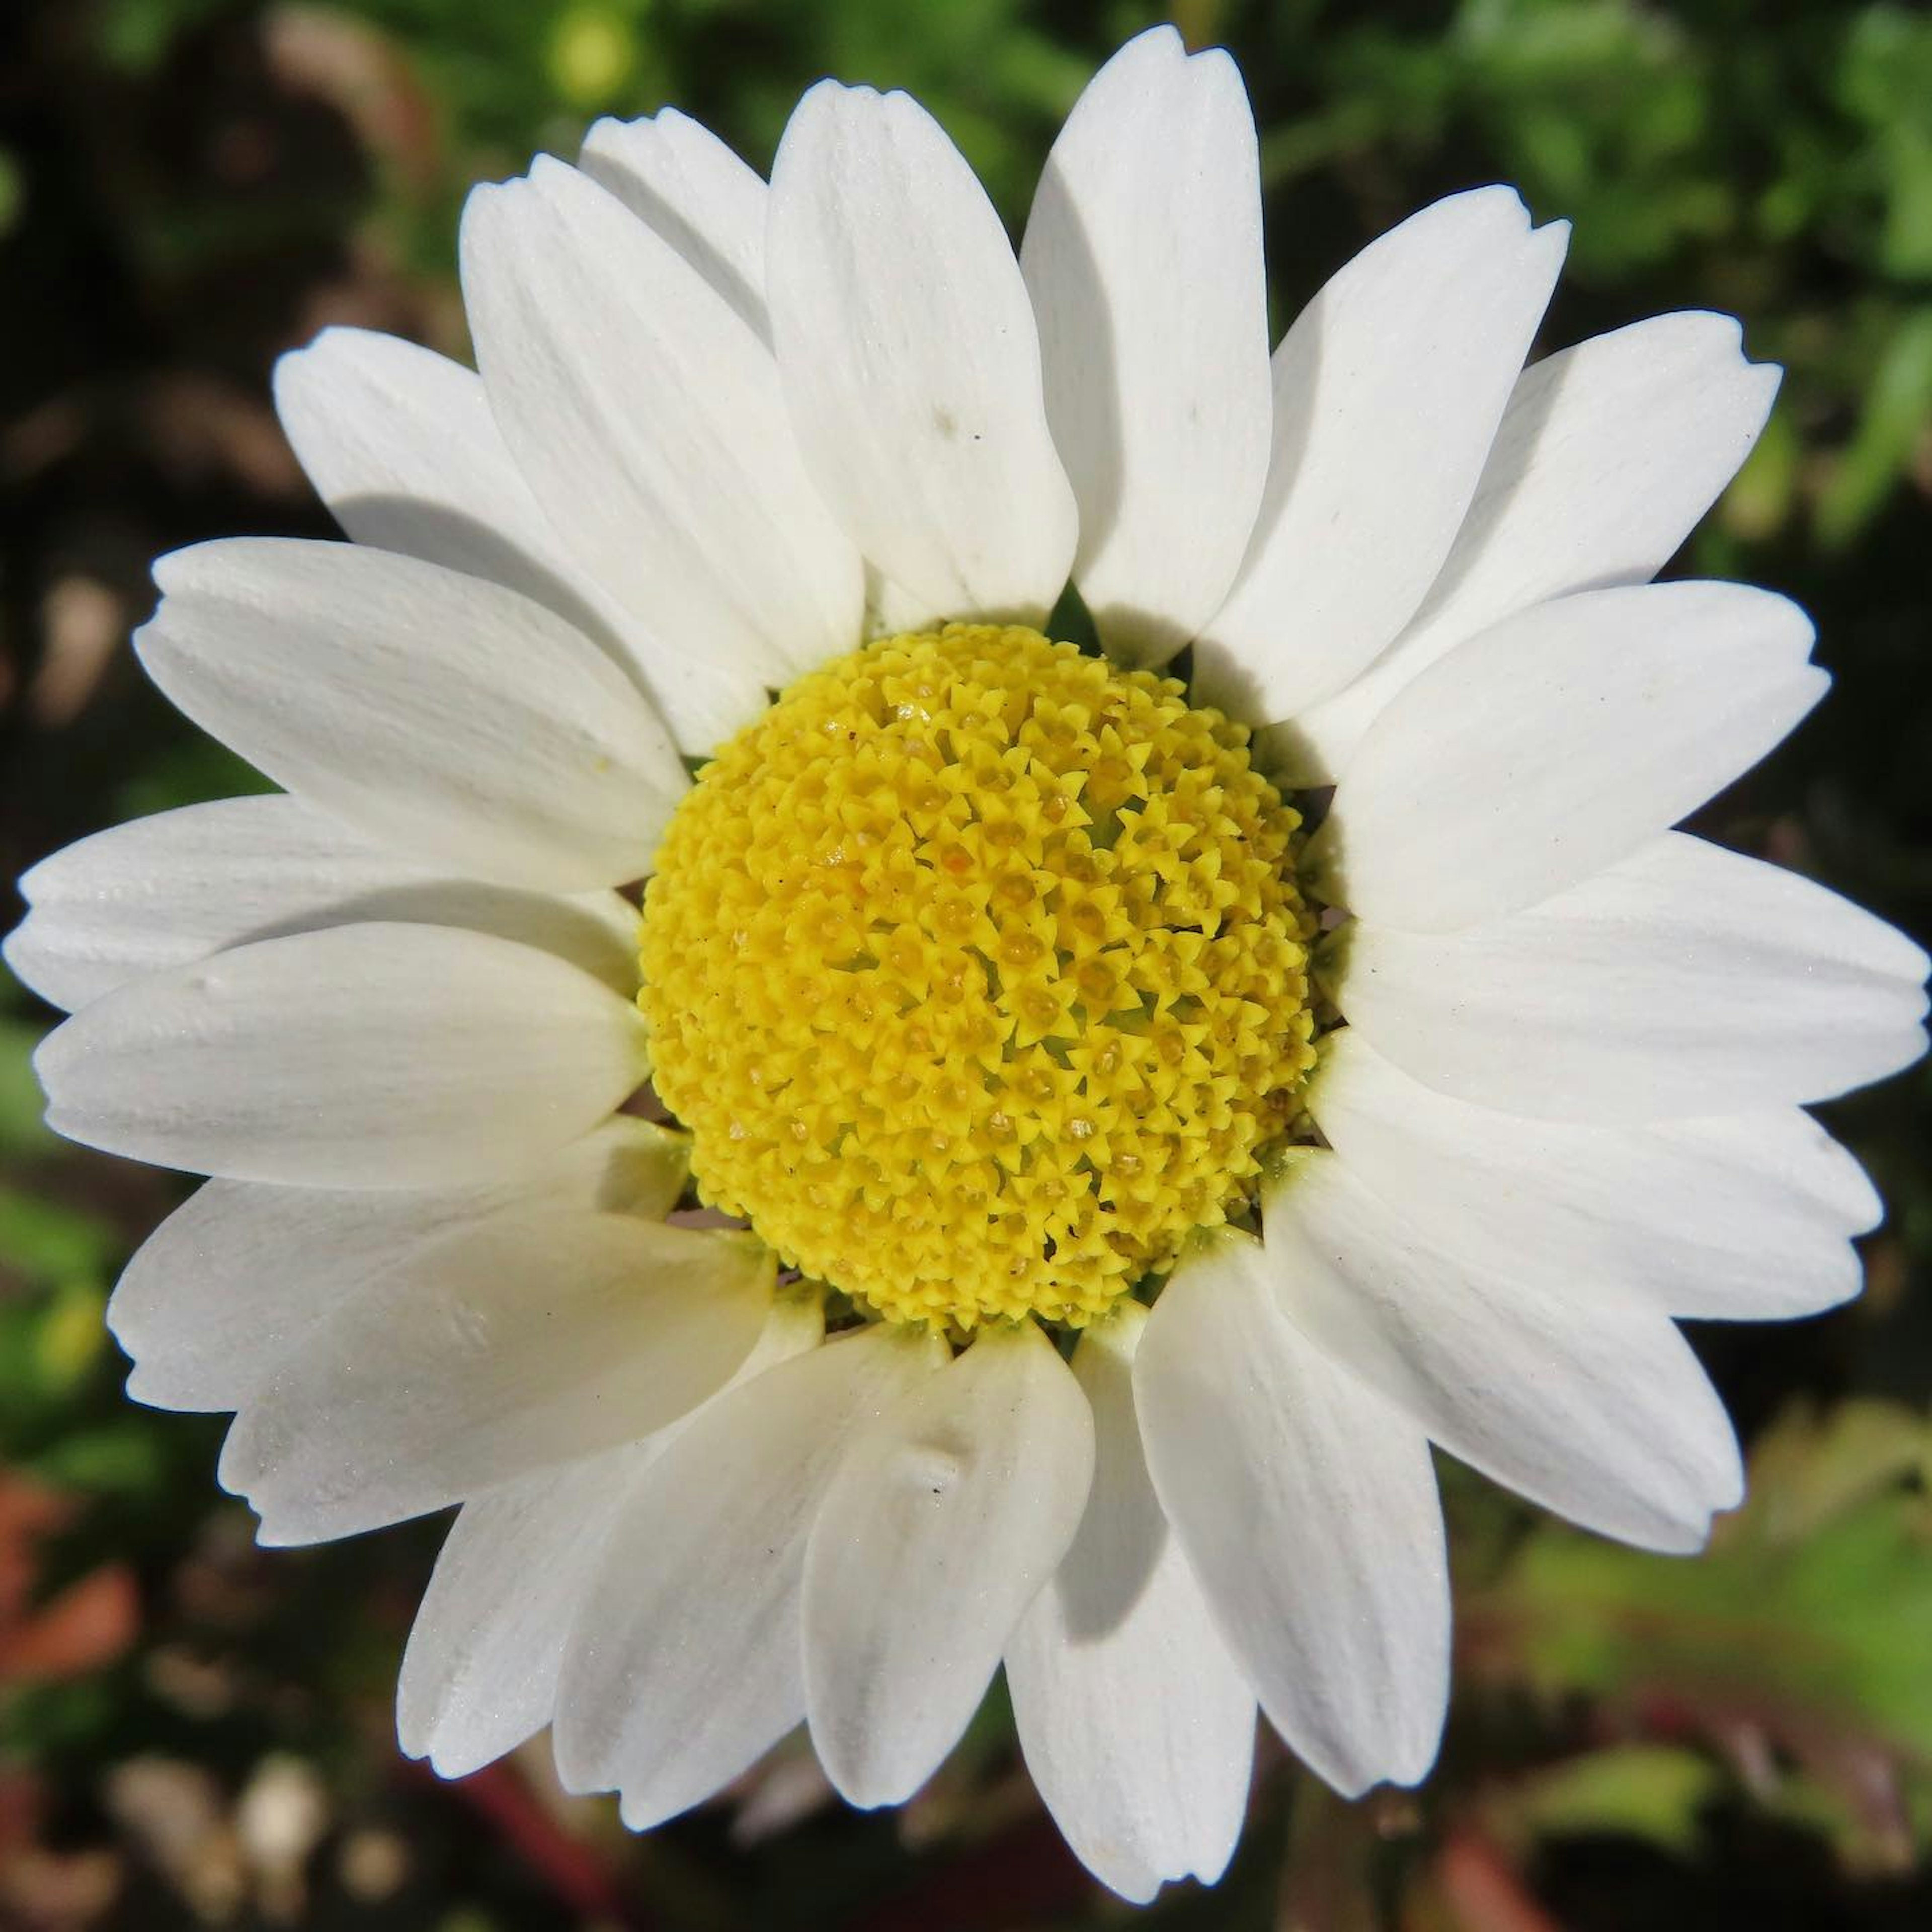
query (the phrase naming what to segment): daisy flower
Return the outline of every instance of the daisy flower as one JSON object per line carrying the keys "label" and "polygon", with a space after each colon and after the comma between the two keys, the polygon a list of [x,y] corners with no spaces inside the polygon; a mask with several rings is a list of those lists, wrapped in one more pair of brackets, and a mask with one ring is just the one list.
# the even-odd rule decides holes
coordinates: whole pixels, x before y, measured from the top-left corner
{"label": "daisy flower", "polygon": [[[1780,596],[1725,583],[1651,583],[1751,447],[1777,382],[1718,316],[1668,315],[1526,364],[1567,238],[1496,187],[1427,207],[1339,270],[1269,352],[1255,128],[1234,66],[1157,29],[1097,75],[1053,148],[1018,255],[960,154],[911,99],[823,82],[800,101],[766,183],[683,116],[596,126],[580,157],[472,196],[460,252],[476,371],[386,337],[333,329],[278,369],[281,419],[350,543],[238,538],[168,556],[138,654],[166,695],[283,788],[111,830],[37,867],[9,962],[70,1017],[39,1054],[53,1125],[92,1147],[213,1177],[134,1257],[110,1310],[142,1402],[236,1412],[219,1472],[275,1544],[328,1539],[460,1504],[402,1664],[402,1743],[458,1775],[550,1725],[561,1774],[645,1828],[704,1799],[803,1721],[832,1783],[862,1807],[905,1799],[939,1765],[1004,1664],[1026,1762],[1074,1850],[1128,1898],[1224,1868],[1244,1815],[1257,1709],[1339,1791],[1424,1777],[1448,1695],[1450,1600],[1431,1444],[1584,1526],[1656,1550],[1692,1551],[1742,1490],[1733,1431],[1674,1318],[1793,1317],[1850,1297],[1879,1204],[1858,1168],[1800,1111],[1917,1057],[1926,958],[1899,934],[1819,886],[1671,828],[1783,739],[1824,692],[1805,616]],[[1102,648],[1049,640],[1070,579]]]}

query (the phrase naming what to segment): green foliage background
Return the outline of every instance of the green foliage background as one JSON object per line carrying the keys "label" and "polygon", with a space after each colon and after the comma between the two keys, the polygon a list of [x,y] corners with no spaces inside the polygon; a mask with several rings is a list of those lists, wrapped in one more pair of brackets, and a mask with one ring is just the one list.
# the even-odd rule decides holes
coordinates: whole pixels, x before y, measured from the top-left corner
{"label": "green foliage background", "polygon": [[[223,532],[326,532],[265,404],[272,357],[330,320],[393,328],[460,352],[454,223],[467,184],[574,146],[590,118],[678,104],[766,165],[797,92],[822,73],[914,90],[952,131],[1016,230],[1056,124],[1097,62],[1161,10],[1135,0],[13,0],[0,24],[0,851],[10,873],[82,832],[255,782],[143,689],[124,646],[158,551]],[[537,1750],[464,1786],[442,1787],[397,1759],[388,1708],[400,1641],[436,1540],[434,1524],[318,1551],[262,1554],[212,1477],[219,1425],[129,1406],[100,1312],[119,1262],[180,1192],[175,1180],[64,1149],[43,1129],[26,1055],[50,1016],[10,986],[0,1003],[0,1926],[373,1925],[418,1928],[1095,1926],[1125,1918],[1060,1854],[1021,1774],[997,1699],[937,1784],[900,1818],[856,1818],[831,1803],[795,1751],[709,1809],[644,1841],[626,1838],[607,1805],[560,1799]],[[1438,194],[1499,178],[1575,231],[1551,345],[1673,307],[1737,313],[1751,355],[1788,369],[1778,414],[1748,468],[1676,568],[1768,583],[1813,610],[1838,688],[1816,720],[1700,821],[1707,833],[1826,878],[1920,934],[1932,929],[1932,15],[1896,0],[1181,1],[1170,13],[1192,41],[1234,49],[1260,120],[1277,320],[1371,236]],[[1343,1806],[1266,1750],[1245,1849],[1218,1892],[1180,1889],[1147,1916],[1160,1926],[1534,1932],[1544,1927],[1919,1927],[1932,1922],[1932,1430],[1928,1076],[1922,1070],[1831,1112],[1891,1204],[1858,1306],[1787,1330],[1696,1334],[1754,1448],[1754,1498],[1696,1563],[1636,1556],[1562,1528],[1446,1465],[1459,1587],[1459,1689],[1442,1768],[1421,1792]]]}

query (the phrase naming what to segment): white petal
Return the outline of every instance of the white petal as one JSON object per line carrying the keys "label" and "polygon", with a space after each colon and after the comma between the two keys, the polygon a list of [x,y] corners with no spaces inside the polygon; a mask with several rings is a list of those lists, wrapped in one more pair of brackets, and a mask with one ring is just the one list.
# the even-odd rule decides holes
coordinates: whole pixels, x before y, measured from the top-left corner
{"label": "white petal", "polygon": [[548,1200],[659,1219],[676,1203],[688,1172],[688,1141],[637,1118],[616,1115],[524,1174],[492,1186],[371,1192],[212,1180],[160,1225],[128,1262],[107,1307],[110,1328],[135,1366],[126,1386],[134,1400],[164,1408],[232,1409],[334,1309],[410,1261],[441,1236],[508,1208]]}
{"label": "white petal", "polygon": [[463,283],[481,369],[506,442],[580,563],[654,633],[668,652],[724,661],[777,686],[859,642],[864,596],[861,562],[812,490],[793,440],[776,365],[764,341],[679,252],[586,176],[544,158],[525,179],[473,191],[463,218]]}
{"label": "white petal", "polygon": [[1294,1163],[1263,1201],[1268,1270],[1288,1321],[1406,1412],[1450,1453],[1532,1499],[1600,1533],[1648,1548],[1680,1552],[1702,1546],[1712,1512],[1733,1507],[1743,1495],[1743,1470],[1729,1419],[1694,1355],[1665,1315],[1630,1300],[1594,1294],[1588,1281],[1544,1280],[1529,1286],[1496,1270],[1466,1267],[1427,1240],[1392,1204],[1369,1191],[1336,1155],[1315,1152]]}
{"label": "white petal", "polygon": [[278,361],[274,374],[275,404],[285,432],[315,488],[355,542],[430,561],[504,585],[553,608],[587,632],[598,623],[597,614],[557,552],[554,536],[503,446],[476,373],[415,343],[362,329],[333,328]]}
{"label": "white petal", "polygon": [[501,587],[420,560],[354,545],[269,538],[209,542],[162,558],[154,568],[164,598],[134,644],[148,674],[177,707],[286,788],[374,842],[483,880],[555,892],[614,886],[647,872],[661,831],[688,783],[664,728],[632,684],[585,638],[545,608]]}
{"label": "white petal", "polygon": [[1255,722],[1288,718],[1342,686],[1394,639],[1419,606],[1464,519],[1503,412],[1552,289],[1568,239],[1565,224],[1534,230],[1514,190],[1493,187],[1450,197],[1422,211],[1372,244],[1333,278],[1300,316],[1274,353],[1273,456],[1258,522],[1235,587],[1197,644],[1196,680],[1206,697]]}
{"label": "white petal", "polygon": [[642,682],[682,743],[700,751],[757,715],[767,700],[758,679],[716,661],[667,650],[649,625],[628,613],[579,567],[506,448],[476,372],[409,341],[357,328],[331,328],[275,365],[275,404],[284,429],[311,482],[346,532],[358,543],[438,563],[511,589],[555,611]]}
{"label": "white petal", "polygon": [[1634,1129],[1538,1120],[1471,1106],[1419,1084],[1376,1052],[1359,1028],[1331,1034],[1308,1100],[1326,1139],[1374,1193],[1397,1204],[1426,1236],[1474,1269],[1498,1268],[1523,1280],[1587,1282],[1591,1294],[1615,1294],[1678,1314],[1712,1318],[1782,1318],[1815,1313],[1857,1294],[1862,1266],[1850,1239],[1876,1225],[1881,1205],[1856,1162],[1806,1115],[1794,1109]]}
{"label": "white petal", "polygon": [[814,1514],[848,1440],[934,1373],[946,1357],[939,1341],[876,1324],[718,1399],[691,1422],[628,1498],[577,1623],[559,1694],[556,1746],[560,1773],[572,1789],[620,1788],[626,1823],[641,1830],[682,1811],[742,1772],[806,1716],[800,1616],[806,1542]]}
{"label": "white petal", "polygon": [[944,605],[914,596],[869,563],[867,567],[866,636],[868,640],[929,628],[946,620],[946,612]]}
{"label": "white petal", "polygon": [[706,128],[671,108],[656,115],[625,122],[609,117],[596,122],[586,136],[578,164],[583,172],[616,197],[682,256],[761,338],[769,335],[764,292],[767,188],[759,175]]}
{"label": "white petal", "polygon": [[5,941],[5,959],[18,978],[52,1003],[70,1012],[134,978],[190,963],[254,940],[368,920],[458,926],[490,933],[550,950],[622,992],[637,987],[638,914],[615,892],[561,897],[481,884],[426,867],[366,842],[292,796],[276,795],[216,800],[136,820],[79,841],[34,867],[20,882],[31,914]]}
{"label": "white petal", "polygon": [[1144,32],[1108,61],[1079,99],[1048,158],[1020,254],[1039,326],[1048,421],[1079,506],[1079,541],[1072,572],[1110,655],[1120,662],[1159,663],[1173,656],[1217,610],[1243,558],[1268,466],[1271,410],[1258,154],[1252,113],[1237,69],[1222,50],[1190,57],[1172,27]]}
{"label": "white petal", "polygon": [[1379,718],[1354,761],[1306,862],[1362,919],[1421,932],[1456,931],[1534,904],[1616,861],[1683,817],[1766,755],[1824,694],[1829,678],[1808,660],[1813,627],[1798,607],[1771,593],[1723,583],[1676,583],[1580,593],[1508,619],[1420,676]]}
{"label": "white petal", "polygon": [[910,98],[824,81],[807,92],[791,117],[774,164],[766,263],[773,334],[792,417],[818,488],[867,558],[915,597],[952,616],[1005,615],[1039,622],[1065,583],[1076,542],[1076,511],[1045,416],[1037,333],[1022,278],[999,219],[969,167],[935,122]]}
{"label": "white petal", "polygon": [[1476,1104],[1543,1118],[1615,1124],[1740,1112],[1826,1099],[1896,1072],[1924,1052],[1925,956],[1911,941],[1874,916],[1804,878],[1673,832],[1541,905],[1446,937],[1406,933],[1360,922],[1344,929],[1320,972],[1343,1013],[1386,1056],[1424,1084]]}
{"label": "white petal", "polygon": [[1089,1869],[1123,1897],[1145,1903],[1164,1882],[1191,1875],[1214,1884],[1232,1856],[1246,1810],[1256,1713],[1254,1696],[1213,1624],[1192,1570],[1168,1527],[1148,1477],[1133,1400],[1131,1366],[1147,1316],[1139,1304],[1129,1301],[1084,1333],[1072,1365],[1094,1414],[1095,1478],[1080,1528],[1055,1578],[1034,1600],[1006,1648],[1005,1665],[1020,1742],[1030,1774],[1064,1838]]}
{"label": "white petal", "polygon": [[46,1037],[35,1058],[52,1127],[74,1140],[140,1160],[242,1179],[314,1186],[388,1188],[447,1185],[507,1176],[574,1138],[614,1110],[645,1076],[643,1022],[633,1004],[548,953],[481,933],[428,926],[368,923],[260,942],[127,985],[77,1013]]}
{"label": "white petal", "polygon": [[806,1559],[803,1607],[804,1664],[812,1736],[829,1778],[849,1802],[865,1808],[902,1802],[935,1770],[970,1720],[1022,1611],[1056,1569],[1081,1520],[1093,1471],[1092,1415],[1072,1376],[1042,1331],[1031,1324],[985,1332],[950,1366],[925,1380],[850,1442],[812,1528]]}
{"label": "white petal", "polygon": [[747,1235],[674,1228],[627,1216],[534,1208],[501,1214],[446,1237],[331,1314],[254,1391],[229,1433],[218,1473],[262,1518],[259,1540],[274,1545],[320,1541],[425,1514],[509,1480],[656,1432],[721,1388],[752,1348],[770,1303],[774,1269],[770,1256]]}
{"label": "white petal", "polygon": [[1228,1231],[1206,1238],[1182,1261],[1156,1304],[1134,1366],[1135,1391],[1150,1470],[1162,1506],[1270,1723],[1325,1781],[1349,1796],[1383,1779],[1410,1785],[1424,1776],[1436,1755],[1448,1691],[1450,1606],[1443,1527],[1429,1450],[1420,1431],[1287,1326],[1272,1304],[1274,1258],[1247,1236]]}
{"label": "white petal", "polygon": [[550,1722],[555,1706],[559,1666],[572,1620],[607,1544],[612,1524],[638,1474],[656,1453],[661,1436],[508,1483],[464,1504],[443,1546],[404,1651],[398,1690],[398,1738],[406,1756],[429,1758],[440,1776],[463,1778],[512,1749]]}
{"label": "white petal", "polygon": [[1440,574],[1404,633],[1353,684],[1298,716],[1281,734],[1298,784],[1327,782],[1346,769],[1368,726],[1396,694],[1460,641],[1532,604],[1583,590],[1648,581],[1675,554],[1749,454],[1769,412],[1780,371],[1743,359],[1738,323],[1726,316],[1689,312],[1653,318],[1589,340],[1535,364],[1516,382],[1472,505]]}
{"label": "white petal", "polygon": [[[640,1441],[504,1485],[465,1504],[445,1543],[405,1648],[398,1690],[398,1739],[407,1755],[429,1757],[441,1776],[462,1777],[505,1754],[551,1720],[567,1642],[605,1557],[613,1527],[676,1436],[707,1412],[710,1406]],[[757,1345],[732,1384],[818,1345],[823,1330],[818,1306],[789,1300],[775,1306]]]}

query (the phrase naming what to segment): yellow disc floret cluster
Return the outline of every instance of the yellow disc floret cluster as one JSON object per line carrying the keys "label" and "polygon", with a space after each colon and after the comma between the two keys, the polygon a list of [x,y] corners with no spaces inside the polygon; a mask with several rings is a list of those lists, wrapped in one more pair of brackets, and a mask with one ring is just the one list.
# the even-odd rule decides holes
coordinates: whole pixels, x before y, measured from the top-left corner
{"label": "yellow disc floret cluster", "polygon": [[898,1321],[937,1322],[956,1332],[1026,1314],[1079,1326],[1174,1258],[1191,1229],[1224,1220],[1292,1115],[1313,1055],[1306,959],[1313,923],[1293,880],[1298,819],[1249,763],[1246,731],[1152,674],[1124,672],[1024,628],[956,626],[874,644],[802,679],[716,756],[672,819],[644,898],[642,980],[658,1094],[693,1134],[693,1170],[706,1200],[752,1224],[785,1261]]}

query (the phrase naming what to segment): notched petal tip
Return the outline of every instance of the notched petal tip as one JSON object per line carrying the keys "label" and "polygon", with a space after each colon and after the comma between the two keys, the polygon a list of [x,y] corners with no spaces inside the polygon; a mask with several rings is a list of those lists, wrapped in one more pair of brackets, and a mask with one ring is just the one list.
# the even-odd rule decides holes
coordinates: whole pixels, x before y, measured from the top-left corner
{"label": "notched petal tip", "polygon": [[1497,223],[1512,222],[1526,234],[1532,230],[1534,220],[1520,190],[1511,184],[1499,182],[1485,184],[1447,196],[1417,212],[1409,220],[1432,217],[1439,219],[1451,212],[1468,220],[1478,216]]}
{"label": "notched petal tip", "polygon": [[298,383],[306,380],[318,354],[328,354],[332,338],[353,332],[338,325],[330,325],[319,332],[307,342],[281,352],[272,365],[270,383],[272,397],[278,418],[286,416],[291,391]]}
{"label": "notched petal tip", "polygon": [[486,224],[501,219],[509,190],[526,181],[524,176],[512,176],[500,182],[482,181],[474,183],[465,194],[458,220],[459,251],[467,248],[476,231]]}
{"label": "notched petal tip", "polygon": [[903,90],[881,91],[867,83],[848,83],[829,75],[807,88],[795,105],[780,144],[780,152],[793,130],[822,117],[839,115],[861,104],[906,102],[917,106]]}
{"label": "notched petal tip", "polygon": [[1157,52],[1163,58],[1180,57],[1184,59],[1198,57],[1190,56],[1180,31],[1172,22],[1162,22],[1149,28],[1125,42],[1106,65],[1124,59],[1135,50],[1144,50],[1149,56]]}
{"label": "notched petal tip", "polygon": [[1528,238],[1525,254],[1540,264],[1552,293],[1565,262],[1571,237],[1571,225],[1566,218],[1533,228]]}

